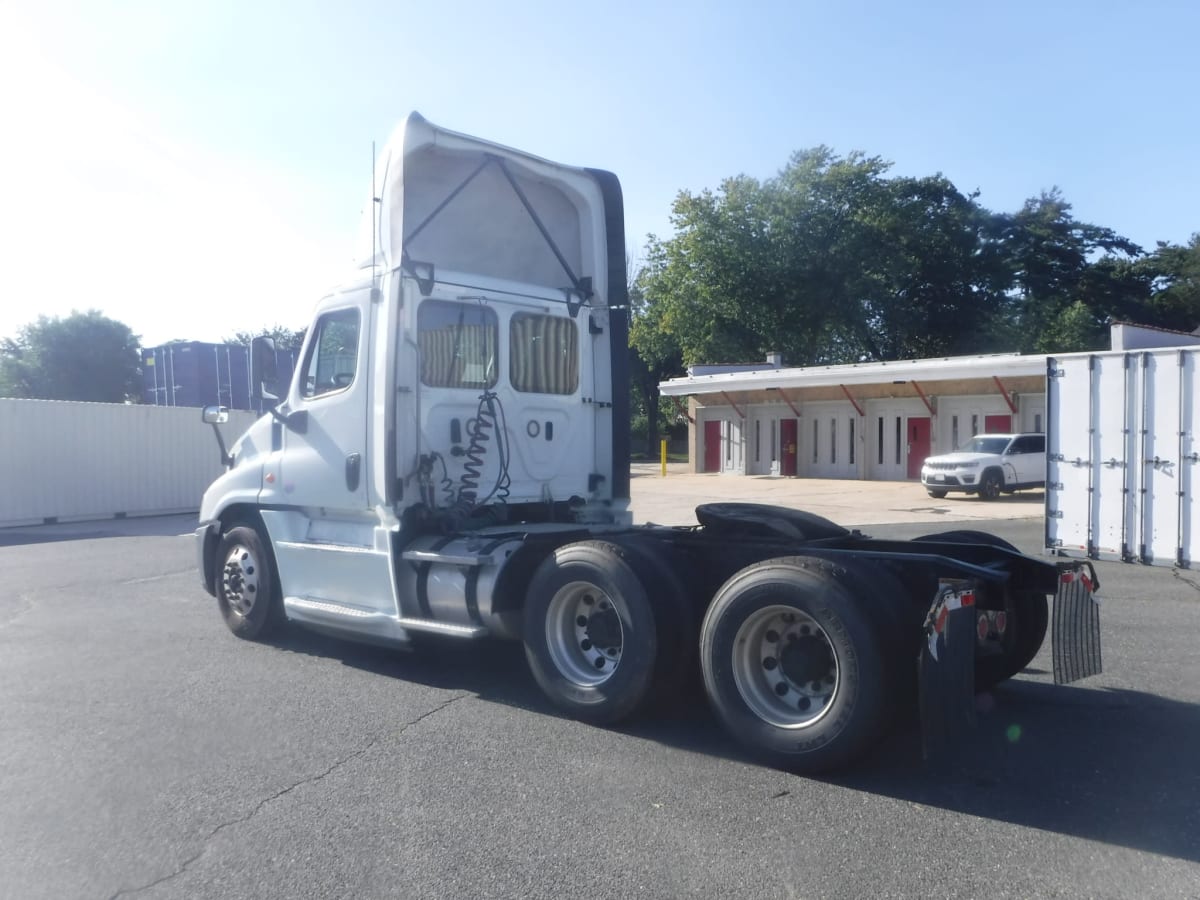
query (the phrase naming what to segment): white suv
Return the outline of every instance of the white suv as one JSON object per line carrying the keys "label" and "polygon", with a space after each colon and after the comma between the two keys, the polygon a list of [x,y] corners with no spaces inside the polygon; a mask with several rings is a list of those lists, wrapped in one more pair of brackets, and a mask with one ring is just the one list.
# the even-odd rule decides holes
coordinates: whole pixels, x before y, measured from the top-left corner
{"label": "white suv", "polygon": [[1045,488],[1045,434],[994,434],[976,435],[956,452],[927,458],[922,466],[921,481],[932,498],[941,499],[952,491],[978,494],[981,499],[990,500],[1004,493],[1031,488]]}

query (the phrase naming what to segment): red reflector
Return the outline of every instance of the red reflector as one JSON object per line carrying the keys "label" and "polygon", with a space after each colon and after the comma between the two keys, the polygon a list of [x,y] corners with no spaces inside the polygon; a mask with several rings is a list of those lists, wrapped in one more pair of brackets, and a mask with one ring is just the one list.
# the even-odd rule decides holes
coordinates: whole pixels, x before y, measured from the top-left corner
{"label": "red reflector", "polygon": [[977,620],[977,632],[979,640],[985,640],[990,632],[987,616],[985,612],[979,612]]}
{"label": "red reflector", "polygon": [[998,611],[995,616],[995,625],[997,630],[1001,635],[1006,631],[1007,616],[1005,611]]}
{"label": "red reflector", "polygon": [[975,606],[975,596],[973,592],[966,592],[961,595],[961,606]]}

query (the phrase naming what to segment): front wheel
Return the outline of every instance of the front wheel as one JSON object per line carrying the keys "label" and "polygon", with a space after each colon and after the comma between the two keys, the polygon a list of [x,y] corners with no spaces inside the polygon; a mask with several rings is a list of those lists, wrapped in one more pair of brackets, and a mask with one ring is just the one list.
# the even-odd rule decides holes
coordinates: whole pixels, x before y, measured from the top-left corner
{"label": "front wheel", "polygon": [[648,696],[654,677],[658,643],[654,613],[630,552],[610,542],[586,541],[559,548],[539,565],[529,585],[523,625],[526,657],[533,676],[549,700],[574,717],[597,724],[612,724],[632,714]]}
{"label": "front wheel", "polygon": [[829,562],[803,556],[764,561],[738,572],[718,591],[703,621],[700,648],[705,687],[714,710],[731,735],[772,763],[794,771],[815,772],[843,765],[864,751],[886,723],[885,661],[876,625],[865,613],[863,604]]}
{"label": "front wheel", "polygon": [[989,501],[997,499],[1000,495],[1003,488],[1003,479],[1000,473],[994,470],[990,470],[983,474],[979,489],[979,496],[982,500]]}
{"label": "front wheel", "polygon": [[223,535],[214,558],[216,591],[219,609],[227,626],[238,637],[251,640],[265,638],[282,625],[284,618],[278,584],[271,555],[259,532],[253,527],[240,525],[232,528]]}

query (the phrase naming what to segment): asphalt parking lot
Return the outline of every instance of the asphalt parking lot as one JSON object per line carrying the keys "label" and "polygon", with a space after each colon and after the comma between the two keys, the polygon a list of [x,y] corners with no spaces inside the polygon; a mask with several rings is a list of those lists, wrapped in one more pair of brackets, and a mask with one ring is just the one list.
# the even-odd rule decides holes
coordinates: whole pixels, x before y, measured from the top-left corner
{"label": "asphalt parking lot", "polygon": [[[608,731],[555,716],[537,691],[517,646],[471,644],[415,653],[355,645],[293,629],[270,645],[241,642],[227,632],[195,572],[190,518],[174,517],[0,531],[0,897],[619,897],[1200,897],[1200,656],[1195,650],[1200,614],[1200,573],[1101,564],[1106,672],[1075,687],[1054,687],[1046,649],[1022,675],[980,699],[980,724],[953,763],[923,764],[915,727],[903,727],[851,772],[814,780],[776,771],[751,761],[716,727],[698,690],[658,716]],[[918,484],[858,494],[857,483],[840,482],[841,506],[820,497],[823,485],[685,476],[662,479],[639,473],[633,488],[638,519],[680,523],[681,504],[720,498],[795,503],[784,491],[802,491],[815,511],[882,536],[907,537],[975,519],[1030,553],[1041,549],[1040,501],[1020,496],[995,504],[948,499],[933,512]]]}

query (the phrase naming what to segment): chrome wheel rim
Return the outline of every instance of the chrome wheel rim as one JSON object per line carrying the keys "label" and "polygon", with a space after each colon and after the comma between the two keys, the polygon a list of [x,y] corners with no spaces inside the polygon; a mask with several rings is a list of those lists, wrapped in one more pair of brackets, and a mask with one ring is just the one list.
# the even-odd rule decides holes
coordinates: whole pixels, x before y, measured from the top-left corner
{"label": "chrome wheel rim", "polygon": [[254,607],[260,588],[260,567],[254,555],[245,545],[235,545],[229,552],[224,563],[222,579],[222,593],[230,608],[240,616],[246,617]]}
{"label": "chrome wheel rim", "polygon": [[735,637],[733,649],[733,677],[739,693],[749,709],[761,720],[779,728],[800,729],[813,725],[827,714],[840,688],[839,668],[836,651],[826,631],[808,614],[789,606],[773,605],[756,611],[742,623]]}
{"label": "chrome wheel rim", "polygon": [[605,683],[615,674],[620,662],[624,637],[621,619],[612,598],[592,583],[573,582],[559,589],[551,600],[547,612],[545,633],[547,649],[554,665],[564,677],[580,687],[594,687]]}

